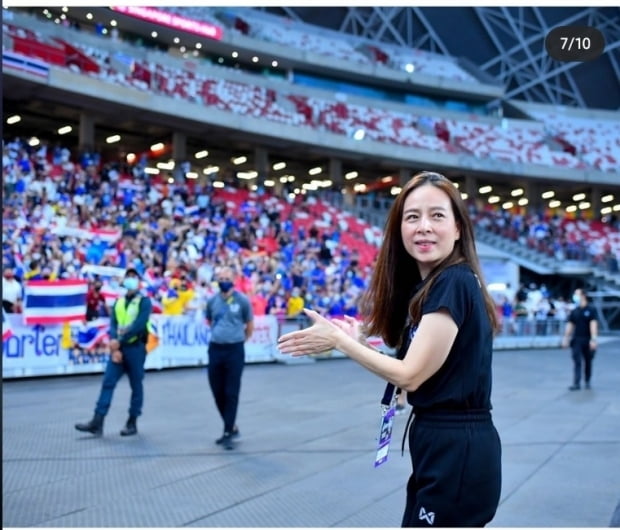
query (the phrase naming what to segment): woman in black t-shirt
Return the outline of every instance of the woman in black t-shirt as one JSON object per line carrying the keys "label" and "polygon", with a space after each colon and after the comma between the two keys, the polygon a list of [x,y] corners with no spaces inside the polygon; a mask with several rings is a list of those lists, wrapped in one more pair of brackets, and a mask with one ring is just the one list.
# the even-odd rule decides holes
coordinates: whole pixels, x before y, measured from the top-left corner
{"label": "woman in black t-shirt", "polygon": [[[308,309],[303,310],[313,323],[309,328],[284,335],[279,339],[280,352],[297,356],[337,349],[389,383],[383,400],[395,386],[407,391],[408,402],[413,406],[410,419],[409,442],[413,470],[407,486],[407,498],[402,526],[484,526],[494,517],[499,501],[501,485],[501,443],[491,417],[491,369],[493,334],[498,324],[494,303],[484,284],[476,251],[472,224],[465,205],[456,187],[441,174],[421,171],[405,185],[392,206],[386,222],[384,239],[368,290],[364,293],[361,304],[364,326],[351,318],[333,322]],[[368,346],[363,337],[368,335],[380,336],[387,345],[399,349],[396,358],[381,353]]]}

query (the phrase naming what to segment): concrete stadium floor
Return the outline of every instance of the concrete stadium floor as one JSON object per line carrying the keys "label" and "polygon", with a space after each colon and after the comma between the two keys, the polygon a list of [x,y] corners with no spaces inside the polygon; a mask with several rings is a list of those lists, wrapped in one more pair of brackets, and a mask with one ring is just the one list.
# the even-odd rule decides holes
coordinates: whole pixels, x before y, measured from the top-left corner
{"label": "concrete stadium floor", "polygon": [[[75,430],[73,423],[90,419],[101,379],[101,374],[25,380],[6,380],[3,385],[3,527],[397,527],[400,523],[410,463],[408,451],[401,457],[400,446],[407,415],[397,416],[389,459],[380,469],[373,466],[379,423],[379,403],[384,383],[346,358],[282,364],[247,365],[244,373],[238,422],[242,436],[235,451],[226,451],[213,443],[223,429],[210,393],[204,367],[148,372],[145,380],[146,402],[137,437],[119,437],[128,406],[129,386],[126,378],[120,380],[102,438],[93,438]],[[593,390],[568,392],[572,368],[569,351],[557,349],[496,350],[494,366],[493,415],[503,443],[503,483],[500,507],[491,527],[609,527],[620,496],[620,339],[603,343],[594,361]]]}

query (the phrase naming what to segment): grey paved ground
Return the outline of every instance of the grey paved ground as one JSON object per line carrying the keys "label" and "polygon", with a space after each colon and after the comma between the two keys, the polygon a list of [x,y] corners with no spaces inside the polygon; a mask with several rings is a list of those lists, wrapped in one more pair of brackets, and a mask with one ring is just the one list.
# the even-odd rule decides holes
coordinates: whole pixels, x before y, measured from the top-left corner
{"label": "grey paved ground", "polygon": [[[120,382],[102,439],[92,439],[74,430],[74,422],[89,419],[102,376],[94,375],[3,382],[3,527],[398,527],[404,503],[404,488],[410,470],[409,455],[400,456],[400,442],[407,416],[398,416],[390,459],[381,469],[372,468],[378,424],[378,401],[383,389],[382,382],[345,358],[308,363],[248,365],[244,375],[239,422],[243,437],[236,450],[228,453],[213,443],[222,429],[206,382],[205,367],[147,373],[145,413],[139,422],[140,435],[126,439],[118,435],[126,416],[129,392],[126,378]],[[620,341],[603,344],[595,360],[593,390],[568,393],[571,365],[568,351],[556,349],[497,351],[495,356],[494,417],[503,442],[503,492],[493,527],[608,527],[620,498]]]}

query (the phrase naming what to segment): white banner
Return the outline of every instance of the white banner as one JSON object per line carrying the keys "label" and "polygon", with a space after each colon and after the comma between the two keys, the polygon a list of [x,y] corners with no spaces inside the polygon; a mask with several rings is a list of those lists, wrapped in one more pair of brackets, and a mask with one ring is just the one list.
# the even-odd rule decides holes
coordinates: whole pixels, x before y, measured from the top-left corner
{"label": "white banner", "polygon": [[[12,332],[12,336],[3,342],[3,378],[13,378],[61,374],[102,372],[108,359],[108,352],[105,344],[88,351],[76,346],[69,348],[63,347],[63,325],[33,326],[23,325],[23,317],[19,314],[7,314],[7,323]],[[210,329],[206,322],[191,316],[175,316],[153,315],[152,319],[156,325],[160,343],[147,357],[145,369],[159,369],[167,367],[192,366],[208,364],[207,349],[210,338]],[[263,362],[271,362],[276,360],[277,350],[278,323],[273,315],[254,317],[255,329],[251,338],[245,343],[246,363]]]}

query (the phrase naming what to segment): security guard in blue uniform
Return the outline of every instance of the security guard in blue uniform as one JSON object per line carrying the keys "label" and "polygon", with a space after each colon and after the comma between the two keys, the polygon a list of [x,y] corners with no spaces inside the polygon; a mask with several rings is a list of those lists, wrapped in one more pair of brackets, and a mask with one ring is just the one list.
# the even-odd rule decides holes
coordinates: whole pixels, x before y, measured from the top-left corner
{"label": "security guard in blue uniform", "polygon": [[137,418],[142,413],[144,366],[147,353],[146,346],[148,335],[149,320],[152,310],[152,304],[149,298],[141,296],[139,292],[140,276],[134,268],[128,268],[122,285],[126,288],[126,294],[115,302],[110,321],[110,357],[104,374],[100,393],[93,418],[88,423],[79,423],[74,426],[78,430],[99,436],[103,435],[103,424],[105,416],[108,412],[116,385],[123,374],[127,373],[131,388],[129,417],[120,434],[126,436],[137,434]]}

